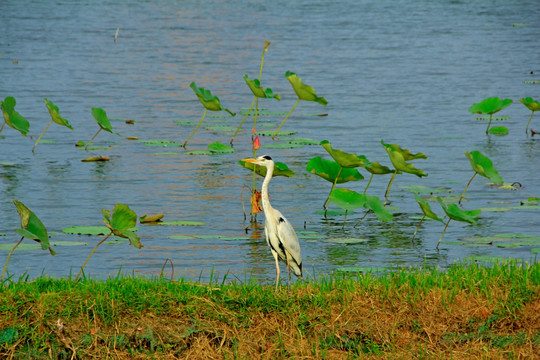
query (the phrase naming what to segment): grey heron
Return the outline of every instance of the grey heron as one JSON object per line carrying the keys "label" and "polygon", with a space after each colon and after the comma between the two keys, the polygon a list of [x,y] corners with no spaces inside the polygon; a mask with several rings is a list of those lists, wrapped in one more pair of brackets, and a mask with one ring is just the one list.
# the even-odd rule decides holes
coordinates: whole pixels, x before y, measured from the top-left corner
{"label": "grey heron", "polygon": [[278,288],[280,274],[279,259],[287,265],[288,279],[288,290],[290,286],[290,269],[298,277],[302,278],[302,261],[300,245],[296,234],[291,224],[279,210],[273,208],[270,203],[268,193],[268,185],[272,177],[274,168],[274,162],[271,157],[266,154],[255,159],[249,158],[242,160],[246,162],[262,166],[266,168],[266,174],[262,186],[262,205],[265,216],[265,235],[267,243],[270,248],[275,261],[276,269],[276,291]]}

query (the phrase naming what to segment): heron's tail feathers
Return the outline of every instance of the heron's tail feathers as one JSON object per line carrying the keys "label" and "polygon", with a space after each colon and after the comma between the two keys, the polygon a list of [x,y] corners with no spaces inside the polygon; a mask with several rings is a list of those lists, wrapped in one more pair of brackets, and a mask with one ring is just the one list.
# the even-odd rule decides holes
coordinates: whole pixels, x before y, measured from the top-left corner
{"label": "heron's tail feathers", "polygon": [[297,264],[294,260],[290,262],[290,267],[295,275],[296,276],[300,278],[302,278],[302,263],[298,264]]}

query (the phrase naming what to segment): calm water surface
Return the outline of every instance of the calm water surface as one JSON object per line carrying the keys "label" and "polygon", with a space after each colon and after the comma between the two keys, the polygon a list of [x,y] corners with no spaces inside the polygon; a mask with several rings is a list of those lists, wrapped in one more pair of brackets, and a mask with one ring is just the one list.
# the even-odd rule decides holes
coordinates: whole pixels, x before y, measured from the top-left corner
{"label": "calm water surface", "polygon": [[[18,111],[32,123],[28,139],[6,127],[0,137],[0,222],[1,244],[19,240],[13,230],[21,225],[12,200],[21,200],[37,214],[51,233],[51,241],[84,241],[86,246],[57,246],[55,258],[42,251],[16,250],[9,263],[10,274],[66,276],[77,271],[100,237],[64,235],[61,229],[76,225],[102,225],[102,209],[111,209],[119,202],[129,205],[138,215],[164,213],[164,220],[192,220],[205,222],[206,226],[190,227],[140,225],[138,233],[145,248],[138,250],[126,244],[101,245],[85,270],[92,276],[104,278],[122,272],[158,275],[166,258],[173,260],[176,276],[207,280],[212,272],[224,276],[268,280],[274,277],[274,262],[264,240],[262,214],[257,224],[245,222],[240,198],[243,186],[251,184],[251,175],[236,162],[251,155],[250,118],[234,144],[234,154],[206,156],[186,154],[185,149],[152,147],[123,137],[184,141],[204,112],[189,86],[192,80],[219,96],[223,105],[234,111],[249,107],[253,98],[241,75],[257,78],[264,41],[272,42],[265,59],[262,83],[282,95],[282,101],[262,100],[259,106],[285,114],[297,99],[284,74],[292,70],[329,101],[328,107],[302,101],[282,129],[298,132],[291,137],[328,140],[336,147],[391,166],[380,140],[429,156],[413,163],[430,175],[423,179],[406,173],[396,178],[389,198],[399,211],[390,223],[381,223],[371,215],[354,228],[363,211],[348,216],[344,229],[342,216],[324,218],[319,213],[331,184],[305,171],[307,161],[315,156],[330,157],[321,146],[259,150],[286,164],[297,173],[293,178],[274,178],[270,185],[272,204],[286,215],[300,233],[305,268],[309,274],[324,274],[351,267],[436,266],[443,268],[469,256],[485,255],[534,260],[533,245],[511,248],[463,246],[459,239],[468,236],[490,236],[503,233],[539,235],[539,210],[484,211],[477,227],[452,221],[439,251],[435,248],[444,225],[425,221],[412,244],[411,239],[421,211],[406,186],[444,187],[460,195],[473,172],[463,152],[477,150],[491,158],[505,182],[519,181],[524,188],[514,191],[489,188],[486,178],[476,177],[468,191],[465,209],[517,206],[528,197],[539,196],[540,139],[524,136],[530,113],[518,100],[527,96],[539,98],[539,85],[523,82],[538,79],[540,54],[535,46],[540,32],[540,6],[537,1],[366,1],[287,1],[261,2],[229,1],[126,1],[58,2],[6,1],[0,2],[0,98],[15,96]],[[491,96],[514,99],[514,104],[500,113],[511,133],[506,137],[485,136],[486,122],[476,120],[467,110],[474,103]],[[215,125],[237,126],[243,117],[208,117],[191,141],[188,150],[204,150],[210,142],[227,143],[232,134]],[[74,147],[76,140],[88,141],[98,129],[89,109],[103,107],[122,137],[100,132],[94,144],[105,148],[87,152]],[[50,119],[42,98],[52,100],[76,130],[72,131],[53,124],[43,138],[55,143],[40,143],[33,155],[30,149]],[[369,192],[382,198],[390,176],[375,177]],[[260,118],[258,128],[274,130],[285,115]],[[110,163],[87,163],[80,160],[97,154],[111,157]],[[344,246],[333,238],[366,238],[364,243]],[[367,181],[340,185],[361,192]],[[9,250],[0,250],[0,262],[3,266]],[[261,137],[263,146],[275,143],[268,137]],[[431,203],[435,213],[443,214],[438,204]],[[127,125],[124,119],[135,119],[135,125]],[[112,41],[118,27],[118,40]],[[540,127],[534,118],[532,128]]]}

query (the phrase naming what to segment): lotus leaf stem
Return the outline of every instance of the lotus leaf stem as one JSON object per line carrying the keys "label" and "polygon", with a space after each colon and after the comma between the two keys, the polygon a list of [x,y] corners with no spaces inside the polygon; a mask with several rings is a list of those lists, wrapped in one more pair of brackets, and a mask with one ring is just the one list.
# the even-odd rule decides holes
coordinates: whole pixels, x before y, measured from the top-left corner
{"label": "lotus leaf stem", "polygon": [[7,268],[7,265],[13,252],[20,244],[24,238],[24,235],[18,242],[11,250],[8,255],[6,259],[5,265],[4,265],[1,277],[0,276],[0,281],[3,280],[5,272]]}
{"label": "lotus leaf stem", "polygon": [[204,120],[207,113],[207,109],[205,107],[205,110],[201,119],[191,134],[185,142],[184,141],[183,147],[185,148],[188,142],[195,133],[200,126],[203,120]]}
{"label": "lotus leaf stem", "polygon": [[279,126],[275,133],[273,134],[272,139],[274,140],[275,137],[279,131],[282,126],[288,118],[292,113],[298,104],[300,100],[300,98],[299,97],[291,110],[286,116]]}
{"label": "lotus leaf stem", "polygon": [[395,177],[398,171],[397,169],[396,169],[391,178],[387,187],[385,194],[385,204],[388,204],[388,199],[389,193]]}
{"label": "lotus leaf stem", "polygon": [[1,133],[6,123],[5,120],[4,122],[0,128],[0,133]]}
{"label": "lotus leaf stem", "polygon": [[367,191],[369,187],[374,176],[374,174],[372,173],[369,180],[363,193],[365,194]]}
{"label": "lotus leaf stem", "polygon": [[415,237],[419,228],[423,222],[426,217],[426,215],[424,215],[421,219],[416,228],[414,232],[413,236],[411,240],[411,242],[414,242]]}
{"label": "lotus leaf stem", "polygon": [[452,219],[449,219],[446,224],[440,238],[436,247],[437,251],[439,248],[439,246],[445,233],[448,226],[451,220]]}
{"label": "lotus leaf stem", "polygon": [[168,261],[169,263],[170,261],[172,271],[171,273],[171,277],[170,281],[172,282],[174,277],[174,265],[171,259],[169,258],[168,257],[165,261],[161,270],[160,277],[163,277],[165,267]]}
{"label": "lotus leaf stem", "polygon": [[[533,115],[534,115],[534,111],[532,111],[531,114],[530,118],[527,124],[526,131],[525,131],[527,135],[528,131],[528,128],[532,119]],[[1,132],[1,128],[0,130]]]}
{"label": "lotus leaf stem", "polygon": [[490,114],[490,118],[487,129],[486,128],[486,133],[487,135],[492,121],[492,118],[493,114]]}
{"label": "lotus leaf stem", "polygon": [[53,121],[52,118],[51,120],[47,125],[43,132],[41,133],[36,142],[32,150],[33,153],[36,147],[40,141],[42,137],[49,127]]}
{"label": "lotus leaf stem", "polygon": [[84,149],[85,150],[87,150],[88,147],[93,141],[97,136],[102,129],[101,126],[99,129],[89,142],[87,143]]}
{"label": "lotus leaf stem", "polygon": [[337,175],[336,174],[336,178],[333,183],[329,194],[326,200],[323,205],[323,207],[325,210],[325,215],[328,208],[328,206],[329,198],[336,185],[343,168],[341,165]]}
{"label": "lotus leaf stem", "polygon": [[477,173],[475,172],[467,184],[459,200],[458,204],[462,204],[461,203],[468,188],[472,181],[476,175]]}
{"label": "lotus leaf stem", "polygon": [[359,225],[361,221],[363,221],[366,217],[371,211],[372,210],[367,210],[369,211],[366,211],[364,215],[353,227],[355,228]]}
{"label": "lotus leaf stem", "polygon": [[75,279],[76,282],[82,273],[84,268],[91,257],[98,247],[100,245],[108,239],[113,233],[112,230],[108,235],[97,244],[93,249],[84,263],[81,268],[78,274]]}

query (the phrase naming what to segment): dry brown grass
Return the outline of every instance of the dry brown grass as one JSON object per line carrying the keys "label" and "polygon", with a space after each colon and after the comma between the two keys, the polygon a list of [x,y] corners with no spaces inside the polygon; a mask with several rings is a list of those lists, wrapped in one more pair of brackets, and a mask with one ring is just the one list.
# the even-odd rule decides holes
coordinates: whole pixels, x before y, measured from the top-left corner
{"label": "dry brown grass", "polygon": [[[540,286],[531,284],[528,297],[517,306],[505,308],[506,304],[516,304],[510,287],[495,287],[487,294],[482,295],[469,289],[449,290],[443,287],[421,289],[405,284],[398,286],[383,285],[335,287],[323,290],[318,284],[296,286],[288,297],[286,289],[274,294],[271,286],[248,290],[240,286],[213,288],[201,286],[187,294],[173,291],[174,283],[162,290],[157,283],[156,288],[132,296],[147,296],[134,309],[129,299],[124,300],[113,291],[91,294],[84,291],[61,291],[35,294],[24,300],[25,293],[0,293],[0,309],[6,309],[9,300],[17,304],[10,313],[0,311],[0,330],[10,328],[31,329],[15,342],[0,345],[0,358],[24,358],[123,359],[344,359],[370,358],[383,359],[536,359],[540,351]],[[159,297],[163,301],[153,307],[153,296]]]}

